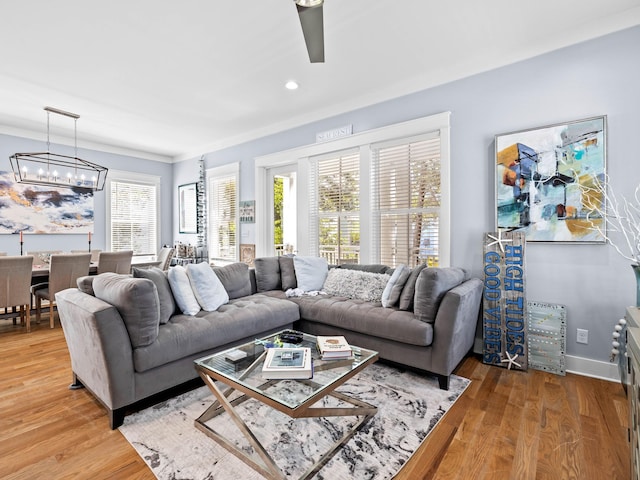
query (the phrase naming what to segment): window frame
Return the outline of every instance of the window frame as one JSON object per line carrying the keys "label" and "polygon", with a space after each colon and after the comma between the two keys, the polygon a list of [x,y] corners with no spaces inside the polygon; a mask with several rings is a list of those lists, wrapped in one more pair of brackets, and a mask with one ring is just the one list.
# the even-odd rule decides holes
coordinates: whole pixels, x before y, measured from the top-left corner
{"label": "window frame", "polygon": [[[308,247],[314,244],[310,237],[309,213],[312,209],[308,195],[311,164],[311,157],[337,152],[354,148],[360,148],[360,224],[361,232],[370,232],[372,227],[372,206],[370,202],[371,188],[370,183],[372,163],[371,145],[438,131],[441,139],[441,196],[439,238],[439,266],[450,266],[451,244],[451,220],[450,149],[450,113],[449,111],[358,133],[331,141],[309,145],[255,158],[255,180],[256,198],[267,198],[266,185],[266,169],[297,162],[299,183],[297,203],[299,255],[316,255]],[[269,221],[269,207],[262,202],[256,202],[256,256],[266,256],[270,250],[272,241],[265,232]],[[361,242],[360,263],[376,263],[375,252],[371,242]]]}
{"label": "window frame", "polygon": [[155,252],[148,254],[138,254],[137,257],[145,257],[151,255],[157,255],[160,246],[161,226],[161,216],[160,212],[161,202],[161,177],[156,175],[146,174],[135,172],[123,171],[110,169],[105,184],[105,201],[106,221],[105,230],[106,234],[105,245],[107,251],[113,251],[112,244],[112,202],[111,187],[113,182],[135,184],[151,186],[155,188],[156,198],[156,233]]}

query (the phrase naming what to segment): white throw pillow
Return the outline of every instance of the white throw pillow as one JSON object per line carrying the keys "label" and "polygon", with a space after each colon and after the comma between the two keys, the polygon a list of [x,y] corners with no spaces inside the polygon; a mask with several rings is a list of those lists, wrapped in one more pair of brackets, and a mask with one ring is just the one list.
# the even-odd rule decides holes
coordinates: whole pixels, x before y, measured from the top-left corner
{"label": "white throw pillow", "polygon": [[328,264],[325,258],[315,257],[293,256],[295,274],[298,288],[305,292],[316,291],[320,291],[322,288],[328,273]]}
{"label": "white throw pillow", "polygon": [[220,306],[229,302],[229,296],[222,283],[209,264],[204,262],[197,264],[188,264],[186,270],[194,295],[202,309],[206,311],[216,311]]}
{"label": "white throw pillow", "polygon": [[405,265],[401,264],[396,267],[383,292],[381,302],[383,307],[390,307],[397,303],[400,297],[403,287],[410,275],[411,269]]}
{"label": "white throw pillow", "polygon": [[168,272],[168,279],[175,300],[180,310],[183,314],[192,316],[198,313],[201,309],[199,304],[194,294],[185,268],[179,265],[170,268]]}

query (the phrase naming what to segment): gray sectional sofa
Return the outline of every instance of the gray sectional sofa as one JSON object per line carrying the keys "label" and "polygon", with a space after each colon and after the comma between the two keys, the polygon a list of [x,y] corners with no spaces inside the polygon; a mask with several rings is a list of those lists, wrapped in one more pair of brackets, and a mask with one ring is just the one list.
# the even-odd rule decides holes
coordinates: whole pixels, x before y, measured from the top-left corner
{"label": "gray sectional sofa", "polygon": [[[254,270],[241,263],[212,268],[230,299],[214,311],[201,311],[193,315],[185,315],[177,308],[166,274],[157,269],[135,271],[133,276],[106,274],[78,279],[78,289],[67,289],[55,295],[59,314],[70,355],[74,380],[72,388],[85,386],[109,411],[111,428],[116,428],[122,423],[125,413],[137,402],[198,377],[192,362],[196,359],[286,329],[294,328],[311,334],[344,335],[353,344],[378,351],[381,358],[430,372],[438,376],[441,388],[448,388],[448,376],[472,347],[479,313],[482,284],[479,279],[466,278],[463,270],[456,268],[425,268],[403,273],[404,284],[394,292],[396,306],[383,307],[381,303],[343,296],[338,293],[292,296],[298,287],[293,260],[289,257],[257,258]],[[364,288],[370,284],[368,274],[378,275],[376,282],[391,278],[385,266],[351,266],[351,270],[360,269]]]}

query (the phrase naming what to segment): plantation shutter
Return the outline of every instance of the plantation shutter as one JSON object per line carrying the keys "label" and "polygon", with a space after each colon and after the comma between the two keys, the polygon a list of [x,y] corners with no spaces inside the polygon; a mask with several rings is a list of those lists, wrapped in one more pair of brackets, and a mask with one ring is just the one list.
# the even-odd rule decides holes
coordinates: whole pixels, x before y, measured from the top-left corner
{"label": "plantation shutter", "polygon": [[158,243],[157,238],[157,187],[153,185],[128,181],[112,180],[110,184],[111,212],[111,251],[133,250],[134,255],[155,255]]}
{"label": "plantation shutter", "polygon": [[439,238],[439,224],[441,200],[440,168],[441,164],[441,148],[439,132],[433,132],[423,136],[372,145],[373,164],[372,173],[372,199],[374,218],[374,231],[378,232],[377,253],[381,263],[393,266],[404,264],[412,267],[422,263],[432,266],[438,266]]}
{"label": "plantation shutter", "polygon": [[211,233],[210,237],[212,258],[233,261],[237,260],[237,180],[236,175],[226,175],[210,179],[210,203]]}
{"label": "plantation shutter", "polygon": [[312,216],[310,238],[317,239],[318,244],[312,246],[319,256],[326,258],[329,264],[352,263],[358,263],[360,246],[360,210],[359,197],[360,187],[359,154],[357,150],[334,153],[327,157],[315,159],[311,184],[311,196],[317,200],[311,211]]}

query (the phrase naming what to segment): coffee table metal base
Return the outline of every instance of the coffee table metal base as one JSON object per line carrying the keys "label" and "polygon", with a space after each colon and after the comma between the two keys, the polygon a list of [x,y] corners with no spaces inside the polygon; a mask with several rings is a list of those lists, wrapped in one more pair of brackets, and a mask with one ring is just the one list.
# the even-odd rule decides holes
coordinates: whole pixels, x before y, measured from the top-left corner
{"label": "coffee table metal base", "polygon": [[[227,398],[236,390],[230,386],[223,392],[213,379],[204,372],[199,371],[200,375],[216,398],[212,405],[194,422],[196,427],[261,474],[270,479],[282,479],[286,478],[275,462],[236,411],[234,407],[251,398],[244,394],[230,401]],[[335,391],[326,394],[354,406],[352,407],[310,407],[295,418],[346,416],[363,416],[360,420],[341,438],[334,443],[324,455],[300,477],[301,480],[310,478],[317,473],[350,438],[371,418],[377,413],[377,408],[369,404]],[[206,422],[226,411],[248,442],[264,463],[260,463],[207,425]],[[278,380],[266,382],[264,387],[271,385],[278,382]]]}

